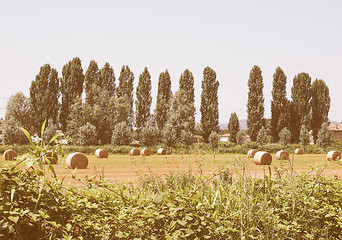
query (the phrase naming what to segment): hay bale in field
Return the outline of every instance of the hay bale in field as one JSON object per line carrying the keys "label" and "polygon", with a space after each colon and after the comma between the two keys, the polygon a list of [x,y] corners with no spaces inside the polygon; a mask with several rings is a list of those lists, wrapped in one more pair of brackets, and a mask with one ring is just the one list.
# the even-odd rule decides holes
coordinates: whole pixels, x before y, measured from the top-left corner
{"label": "hay bale in field", "polygon": [[88,159],[84,154],[77,152],[69,155],[68,156],[66,159],[66,164],[69,169],[76,169],[74,168],[81,169],[86,169],[88,165]]}
{"label": "hay bale in field", "polygon": [[327,153],[327,160],[337,160],[341,159],[341,153],[337,151],[331,151]]}
{"label": "hay bale in field", "polygon": [[247,154],[249,158],[253,158],[256,152],[259,152],[255,149],[250,149],[252,150],[249,150]]}
{"label": "hay bale in field", "polygon": [[270,153],[262,151],[257,151],[259,152],[256,152],[253,159],[254,159],[254,163],[257,165],[270,165],[272,162],[272,157]]}
{"label": "hay bale in field", "polygon": [[145,148],[141,150],[141,155],[144,156],[150,156],[151,154],[151,150],[149,148]]}
{"label": "hay bale in field", "polygon": [[58,155],[54,152],[50,151],[48,152],[47,152],[43,160],[43,163],[46,164],[47,164],[47,161],[44,159],[47,158],[50,162],[52,164],[57,164],[58,160]]}
{"label": "hay bale in field", "polygon": [[3,156],[5,160],[15,160],[15,159],[17,156],[17,154],[14,150],[10,149],[5,151]]}
{"label": "hay bale in field", "polygon": [[138,149],[134,148],[130,150],[129,155],[132,156],[136,156],[140,155],[140,150]]}
{"label": "hay bale in field", "polygon": [[298,148],[295,150],[295,154],[298,155],[303,155],[304,154],[304,150],[300,148]]}
{"label": "hay bale in field", "polygon": [[281,160],[289,160],[290,158],[290,156],[288,152],[284,150],[279,150],[281,151],[277,151],[276,155],[276,159]]}
{"label": "hay bale in field", "polygon": [[104,149],[97,149],[95,152],[95,156],[98,158],[108,158],[108,151]]}
{"label": "hay bale in field", "polygon": [[157,150],[157,154],[160,155],[166,155],[166,150],[162,148],[160,148]]}

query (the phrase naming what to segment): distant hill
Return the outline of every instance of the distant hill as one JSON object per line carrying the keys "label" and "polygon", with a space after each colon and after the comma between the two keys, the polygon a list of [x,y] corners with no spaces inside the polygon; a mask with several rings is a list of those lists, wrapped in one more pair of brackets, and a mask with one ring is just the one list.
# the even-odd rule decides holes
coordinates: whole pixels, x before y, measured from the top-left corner
{"label": "distant hill", "polygon": [[[241,119],[243,120],[239,120],[240,125],[240,129],[245,130],[247,130],[247,120],[245,119]],[[228,127],[228,122],[226,123],[220,123],[219,126],[221,130],[229,128]]]}

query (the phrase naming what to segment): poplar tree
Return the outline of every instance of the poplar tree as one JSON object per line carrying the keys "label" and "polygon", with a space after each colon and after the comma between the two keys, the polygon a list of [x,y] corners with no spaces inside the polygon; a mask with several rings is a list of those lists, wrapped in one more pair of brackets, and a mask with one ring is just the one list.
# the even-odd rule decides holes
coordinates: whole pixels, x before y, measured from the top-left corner
{"label": "poplar tree", "polygon": [[[56,124],[57,122],[59,106],[58,100],[59,96],[59,85],[58,72],[48,64],[41,67],[39,72],[36,76],[35,80],[31,81],[30,92],[30,103],[32,118],[32,123],[35,130],[39,132],[41,125],[46,118],[48,122],[47,125],[50,124]],[[50,119],[53,122],[49,123]]]}
{"label": "poplar tree", "polygon": [[112,133],[112,129],[114,128],[114,124],[115,110],[114,106],[115,84],[115,75],[113,69],[107,61],[99,72],[99,78],[98,83],[95,84],[95,101],[93,109],[93,124],[96,128],[98,137],[97,136],[97,140],[102,144],[107,144],[111,143]]}
{"label": "poplar tree", "polygon": [[78,57],[76,57],[70,61],[65,65],[63,67],[62,74],[61,83],[60,87],[62,100],[60,112],[60,121],[62,125],[62,129],[64,132],[67,127],[67,121],[70,110],[71,103],[73,105],[73,100],[81,96],[83,91],[84,77],[81,61]]}
{"label": "poplar tree", "polygon": [[96,94],[95,91],[95,87],[97,83],[99,80],[99,68],[97,62],[94,60],[92,60],[89,65],[85,75],[85,94],[86,96],[85,101],[89,106],[93,106],[95,102],[95,98],[94,100]]}
{"label": "poplar tree", "polygon": [[119,78],[118,79],[119,82],[118,85],[116,92],[117,99],[116,104],[116,122],[120,123],[121,122],[125,122],[127,126],[133,127],[134,117],[134,113],[133,109],[134,99],[133,93],[134,89],[133,85],[134,79],[134,75],[133,73],[128,66],[122,66]]}
{"label": "poplar tree", "polygon": [[239,120],[235,112],[233,112],[229,120],[228,127],[229,138],[230,142],[237,143],[236,137],[238,132],[240,131],[240,127]]}
{"label": "poplar tree", "polygon": [[168,119],[169,113],[171,106],[171,96],[172,98],[171,83],[170,76],[168,72],[168,69],[164,72],[160,73],[159,77],[158,86],[157,100],[155,112],[155,120],[159,130],[163,129]]}
{"label": "poplar tree", "polygon": [[179,81],[179,89],[174,95],[172,103],[172,108],[170,116],[170,122],[171,124],[177,132],[177,138],[180,138],[181,133],[183,130],[183,136],[188,135],[192,135],[194,131],[195,125],[195,113],[196,109],[194,103],[195,99],[194,98],[194,78],[192,73],[187,69],[181,74]]}
{"label": "poplar tree", "polygon": [[293,126],[291,133],[293,142],[299,142],[300,129],[303,124],[309,128],[311,115],[310,114],[311,109],[310,104],[310,99],[311,77],[306,73],[300,73],[294,77],[293,81],[293,85],[291,89],[291,95],[294,109],[293,109],[296,113],[296,118],[294,119],[296,122]]}
{"label": "poplar tree", "polygon": [[152,99],[151,94],[151,76],[146,66],[144,70],[140,75],[136,91],[136,99],[135,103],[136,107],[136,120],[135,124],[138,131],[139,132],[146,124],[150,119],[151,114],[150,111]]}
{"label": "poplar tree", "polygon": [[203,72],[202,90],[201,97],[201,104],[200,108],[201,114],[201,119],[202,135],[205,142],[208,142],[208,138],[211,132],[217,132],[219,129],[219,125],[218,127],[219,122],[218,99],[218,91],[219,83],[216,79],[216,72],[212,69],[210,67],[206,67]]}
{"label": "poplar tree", "polygon": [[247,113],[248,114],[247,119],[247,123],[248,133],[252,141],[257,141],[257,135],[259,131],[263,125],[264,121],[263,116],[264,118],[264,108],[263,85],[263,80],[262,73],[260,67],[255,65],[250,72],[248,83],[249,90],[248,94]]}
{"label": "poplar tree", "polygon": [[311,97],[310,104],[312,109],[311,126],[314,142],[316,142],[318,132],[321,126],[324,122],[328,122],[328,115],[330,108],[330,100],[329,89],[325,82],[324,81],[320,79],[321,80],[316,79],[313,83],[311,87]]}
{"label": "poplar tree", "polygon": [[286,88],[287,78],[283,71],[279,66],[273,76],[273,88],[272,92],[271,111],[271,131],[272,141],[274,142],[278,142],[279,138],[279,132],[285,127],[287,127],[287,121],[286,117],[287,113],[286,105],[287,101],[286,94]]}

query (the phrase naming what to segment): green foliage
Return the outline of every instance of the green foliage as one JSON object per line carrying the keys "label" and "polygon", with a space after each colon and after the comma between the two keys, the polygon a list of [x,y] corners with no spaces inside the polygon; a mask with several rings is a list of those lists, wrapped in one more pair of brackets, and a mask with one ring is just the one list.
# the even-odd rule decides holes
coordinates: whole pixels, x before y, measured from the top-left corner
{"label": "green foliage", "polygon": [[317,139],[317,135],[320,128],[323,123],[328,121],[328,115],[330,107],[330,100],[329,89],[325,82],[324,81],[320,79],[321,80],[316,79],[313,83],[311,87],[311,98],[310,103],[312,111],[311,124],[310,124],[314,141],[315,143]]}
{"label": "green foliage", "polygon": [[79,133],[77,134],[78,138],[76,143],[79,145],[84,146],[94,145],[97,144],[97,140],[96,127],[88,122],[86,124],[79,128]]}
{"label": "green foliage", "polygon": [[285,146],[291,142],[291,133],[286,127],[282,129],[279,133],[279,143],[284,146]]}
{"label": "green foliage", "polygon": [[128,145],[132,142],[133,136],[131,127],[126,124],[127,123],[123,121],[123,122],[118,123],[115,127],[113,131],[112,140],[112,144],[114,145],[118,145],[122,146],[123,145]]}
{"label": "green foliage", "polygon": [[161,142],[167,146],[170,147],[174,147],[174,146],[177,142],[177,132],[170,124],[166,124],[162,131],[161,132]]}
{"label": "green foliage", "polygon": [[172,125],[177,131],[177,136],[181,135],[180,134],[181,130],[185,130],[193,133],[195,126],[195,114],[196,110],[195,106],[194,83],[194,78],[192,73],[187,69],[180,75],[179,86],[179,90],[175,94],[173,98],[171,115],[170,117],[170,121]]}
{"label": "green foliage", "polygon": [[195,136],[191,131],[183,129],[184,130],[181,130],[178,140],[178,142],[182,144],[188,148],[189,148],[189,146],[193,144],[196,141]]}
{"label": "green foliage", "polygon": [[237,143],[236,136],[237,138],[237,134],[240,130],[240,127],[239,120],[235,112],[231,114],[228,125],[229,141],[235,143]]}
{"label": "green foliage", "polygon": [[264,144],[268,143],[269,139],[269,137],[266,130],[264,126],[262,126],[258,133],[257,137],[257,141],[260,145],[264,145]]}
{"label": "green foliage", "polygon": [[239,130],[237,133],[236,139],[237,143],[237,144],[241,145],[242,144],[246,141],[246,135],[247,135],[245,130]]}
{"label": "green foliage", "polygon": [[218,147],[219,139],[220,141],[220,136],[217,132],[214,131],[209,135],[208,140],[210,145],[212,149],[216,149]]}
{"label": "green foliage", "polygon": [[210,67],[206,67],[203,72],[203,78],[201,88],[202,86],[201,101],[200,111],[201,113],[201,125],[202,135],[205,142],[208,142],[208,138],[210,134],[214,131],[219,131],[219,120],[218,97],[218,91],[219,83],[216,79],[216,72],[212,69]]}
{"label": "green foliage", "polygon": [[180,89],[176,92],[174,97],[173,100],[172,109],[170,115],[170,122],[172,126],[177,132],[177,136],[179,137],[181,133],[182,130],[193,133],[194,132],[195,124],[195,108],[194,103],[190,102],[186,93],[186,92]]}
{"label": "green foliage", "polygon": [[171,108],[172,98],[171,83],[170,76],[168,72],[168,70],[164,71],[166,72],[163,72],[159,75],[158,90],[156,107],[155,112],[155,120],[159,130],[162,130],[165,126],[168,120],[169,114],[169,112]]}
{"label": "green foliage", "polygon": [[60,112],[60,122],[62,125],[62,130],[65,131],[67,127],[67,120],[69,116],[70,108],[73,103],[75,98],[81,97],[83,92],[84,76],[81,61],[78,57],[76,57],[63,66],[62,73],[61,83],[60,88],[62,100]]}
{"label": "green foliage", "polygon": [[85,74],[84,83],[85,81],[85,92],[86,98],[85,96],[85,101],[89,106],[93,106],[95,103],[95,94],[96,96],[95,88],[97,85],[99,78],[99,68],[97,63],[95,60],[91,60],[91,61]]}
{"label": "green foliage", "polygon": [[26,144],[28,143],[26,138],[22,131],[18,128],[23,126],[17,122],[15,119],[11,117],[7,117],[7,118],[3,126],[3,136],[2,136],[4,144],[10,144],[8,145],[17,144]]}
{"label": "green foliage", "polygon": [[129,70],[131,69],[127,66],[122,66],[119,78],[119,83],[116,91],[118,104],[121,104],[121,107],[115,107],[117,108],[116,117],[116,122],[120,122],[125,121],[127,125],[133,127],[134,117],[133,105],[134,101],[133,90],[134,74]]}
{"label": "green foliage", "polygon": [[70,137],[71,139],[71,143],[76,144],[78,143],[79,137],[79,128],[83,126],[86,122],[86,120],[84,114],[84,109],[81,96],[74,99],[73,103],[70,107],[69,113],[67,121],[67,129],[66,127],[65,135]]}
{"label": "green foliage", "polygon": [[311,84],[311,77],[306,73],[299,73],[294,77],[293,81],[293,85],[291,89],[291,93],[292,101],[294,106],[293,109],[296,113],[297,116],[291,116],[292,120],[297,122],[291,131],[293,142],[299,142],[300,129],[302,125],[306,125],[309,129],[311,115],[310,117],[311,106],[309,102],[311,96],[310,92]]}
{"label": "green foliage", "polygon": [[152,99],[151,94],[151,76],[146,66],[142,74],[140,74],[139,79],[138,85],[136,91],[136,103],[135,101],[136,109],[136,120],[135,124],[137,128],[138,131],[142,130],[142,129],[150,119],[151,114],[150,111]]}
{"label": "green foliage", "polygon": [[159,132],[158,128],[154,125],[152,121],[150,121],[146,123],[146,124],[142,129],[139,134],[139,139],[142,145],[150,147],[155,145],[157,142],[159,138]]}
{"label": "green foliage", "polygon": [[302,125],[300,133],[300,141],[301,145],[305,146],[309,144],[310,142],[310,134],[306,126],[304,125]]}
{"label": "green foliage", "polygon": [[328,122],[325,122],[322,124],[317,136],[318,137],[316,143],[317,141],[317,146],[321,147],[325,147],[329,146],[332,142],[333,138],[332,137],[332,133],[329,129],[329,125]]}
{"label": "green foliage", "polygon": [[286,118],[287,112],[286,106],[287,102],[286,93],[286,88],[287,78],[285,74],[282,69],[278,67],[275,72],[273,76],[273,87],[272,91],[271,112],[271,131],[272,141],[274,142],[278,142],[279,138],[279,134],[280,130],[287,126],[287,116]]}
{"label": "green foliage", "polygon": [[40,68],[39,74],[37,74],[35,80],[31,81],[30,92],[30,101],[32,122],[35,131],[38,132],[40,128],[41,123],[46,119],[51,120],[50,124],[56,124],[58,115],[59,105],[58,99],[59,97],[59,83],[58,72],[48,64],[46,64]]}
{"label": "green foliage", "polygon": [[264,124],[264,108],[263,85],[263,80],[262,73],[260,67],[255,65],[250,72],[248,83],[249,90],[248,92],[247,115],[248,113],[247,120],[247,125],[248,129],[247,131],[252,141],[257,141],[257,135],[259,131]]}
{"label": "green foliage", "polygon": [[275,176],[266,174],[261,178],[256,179],[248,174],[245,159],[240,159],[235,164],[234,171],[226,169],[205,177],[191,172],[171,172],[164,176],[146,175],[134,183],[112,184],[100,178],[91,178],[79,179],[73,175],[84,187],[75,187],[63,188],[61,184],[53,179],[45,181],[45,185],[40,185],[41,176],[36,168],[24,172],[14,165],[0,168],[0,227],[0,238],[7,239],[339,239],[342,228],[341,210],[342,181],[337,179],[327,179],[320,174],[325,167],[312,166],[312,175],[294,173],[290,166],[284,166],[280,169],[275,169]]}

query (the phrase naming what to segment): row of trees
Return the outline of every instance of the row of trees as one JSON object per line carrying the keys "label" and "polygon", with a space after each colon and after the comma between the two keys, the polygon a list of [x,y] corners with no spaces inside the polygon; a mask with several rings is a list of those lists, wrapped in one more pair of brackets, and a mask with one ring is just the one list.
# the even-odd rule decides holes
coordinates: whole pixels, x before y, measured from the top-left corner
{"label": "row of trees", "polygon": [[[322,136],[325,136],[328,129],[328,115],[330,107],[330,103],[329,88],[323,80],[317,78],[311,85],[311,78],[308,73],[300,73],[295,76],[293,80],[293,85],[291,89],[291,100],[286,98],[286,91],[287,77],[280,67],[277,68],[273,76],[273,85],[271,107],[271,119],[264,119],[264,110],[263,81],[262,72],[259,66],[254,66],[250,72],[248,83],[249,90],[248,95],[247,111],[248,115],[247,122],[247,131],[252,141],[257,141],[263,143],[267,142],[294,143],[307,143],[310,136],[308,131],[312,130],[313,143],[317,143],[319,136],[319,131],[321,130],[320,146],[322,143]],[[236,113],[232,113],[229,122],[228,129],[231,141],[236,142],[239,129],[239,122]],[[328,140],[332,137],[323,139]]]}
{"label": "row of trees", "polygon": [[71,138],[72,143],[83,145],[112,143],[118,145],[129,144],[133,139],[133,132],[139,141],[146,145],[152,145],[158,141],[170,146],[174,145],[178,142],[189,145],[195,141],[195,135],[203,136],[204,141],[208,141],[209,135],[219,130],[218,123],[218,90],[219,84],[216,78],[216,72],[207,66],[203,72],[201,103],[201,124],[195,128],[195,113],[194,76],[187,68],[181,75],[179,81],[179,90],[173,94],[171,90],[171,79],[167,70],[159,75],[157,99],[155,111],[151,112],[152,97],[151,92],[151,75],[146,67],[140,75],[134,97],[134,85],[135,76],[128,66],[122,66],[117,84],[113,68],[107,63],[100,69],[96,61],[92,60],[84,74],[80,58],[76,57],[63,66],[61,78],[58,76],[58,72],[48,64],[41,67],[39,72],[31,83],[30,96],[26,97],[20,92],[9,99],[5,118],[4,137],[4,142],[9,144],[25,142],[23,136],[18,133],[18,127],[24,127],[34,133],[38,133],[42,122],[47,118],[47,138],[60,129]]}

